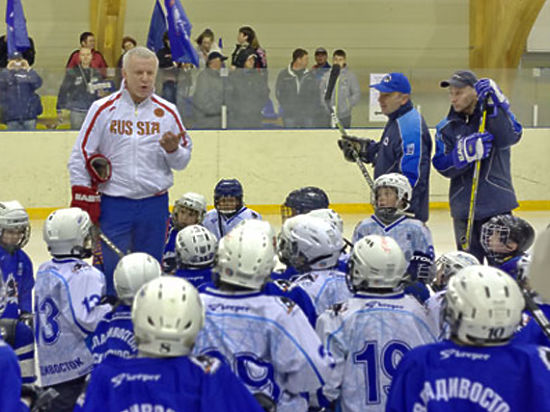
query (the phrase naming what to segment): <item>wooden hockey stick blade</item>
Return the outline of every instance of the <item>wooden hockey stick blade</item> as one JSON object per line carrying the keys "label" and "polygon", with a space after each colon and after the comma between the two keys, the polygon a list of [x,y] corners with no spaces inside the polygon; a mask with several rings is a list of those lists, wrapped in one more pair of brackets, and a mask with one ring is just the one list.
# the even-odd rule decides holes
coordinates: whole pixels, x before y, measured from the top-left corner
{"label": "wooden hockey stick blade", "polygon": [[533,250],[532,259],[528,269],[528,277],[529,283],[533,290],[542,297],[545,302],[550,303],[550,226],[538,235]]}

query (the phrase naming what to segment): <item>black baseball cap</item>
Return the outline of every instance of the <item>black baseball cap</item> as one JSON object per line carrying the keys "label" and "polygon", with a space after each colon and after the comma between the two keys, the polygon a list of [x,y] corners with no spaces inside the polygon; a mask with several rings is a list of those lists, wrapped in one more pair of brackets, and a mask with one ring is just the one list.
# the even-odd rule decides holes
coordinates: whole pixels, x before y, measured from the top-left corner
{"label": "black baseball cap", "polygon": [[454,73],[448,80],[441,81],[440,84],[441,87],[444,88],[451,86],[461,88],[468,86],[474,87],[475,83],[477,82],[477,78],[475,74],[471,71],[467,70],[459,70]]}
{"label": "black baseball cap", "polygon": [[207,62],[211,62],[210,61],[215,59],[218,58],[223,61],[227,60],[227,57],[223,55],[220,51],[214,50],[215,51],[210,51],[207,57]]}

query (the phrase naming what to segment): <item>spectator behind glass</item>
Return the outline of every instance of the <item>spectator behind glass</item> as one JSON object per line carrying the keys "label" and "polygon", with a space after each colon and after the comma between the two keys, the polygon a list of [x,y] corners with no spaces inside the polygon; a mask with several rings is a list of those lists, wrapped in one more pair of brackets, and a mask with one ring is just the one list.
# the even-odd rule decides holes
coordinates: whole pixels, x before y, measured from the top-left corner
{"label": "spectator behind glass", "polygon": [[173,61],[172,56],[168,32],[164,32],[163,39],[164,47],[157,51],[156,54],[159,61],[159,72],[162,83],[162,91],[161,96],[172,103],[176,104],[177,94],[177,82],[179,63]]}
{"label": "spectator behind glass", "polygon": [[277,78],[276,85],[276,96],[282,110],[283,123],[285,128],[309,128],[315,126],[315,122],[320,106],[319,86],[314,74],[307,69],[309,58],[307,51],[303,49],[299,48],[293,51],[292,56],[292,61],[289,66],[281,70]]}
{"label": "spectator behind glass", "polygon": [[250,53],[242,54],[247,50],[251,50],[258,56],[255,60],[255,67],[261,69],[267,68],[267,62],[265,49],[261,48],[255,31],[250,26],[244,26],[239,29],[236,48],[232,54],[232,66],[239,68],[243,68],[245,62]]}
{"label": "spectator behind glass", "polygon": [[136,40],[132,37],[128,36],[124,36],[122,40],[121,46],[122,48],[122,53],[118,60],[117,64],[117,68],[120,69],[122,68],[122,62],[124,54],[129,50],[137,46],[137,44]]}
{"label": "spectator behind glass", "polygon": [[209,53],[211,52],[212,46],[214,42],[214,34],[212,30],[207,27],[196,39],[197,46],[197,50],[199,57],[199,68],[205,68],[208,60]]}
{"label": "spectator behind glass", "polygon": [[[90,64],[92,68],[101,69],[104,76],[106,71],[104,69],[108,67],[106,62],[102,55],[99,51],[95,50],[95,37],[93,33],[89,32],[83,32],[80,36],[80,47],[84,47],[88,48],[92,50],[92,60]],[[80,63],[79,57],[80,53],[80,49],[76,49],[78,50],[73,51],[69,58],[67,63],[66,68],[72,68],[76,66]]]}
{"label": "spectator behind glass", "polygon": [[[6,68],[8,61],[8,55],[7,42],[6,35],[2,35],[0,38],[0,68]],[[34,64],[35,56],[36,52],[33,40],[30,36],[29,38],[30,46],[31,47],[21,52],[22,56],[28,63],[30,67]]]}
{"label": "spectator behind glass", "polygon": [[229,85],[227,94],[228,116],[228,128],[239,129],[261,128],[262,116],[261,111],[268,99],[269,91],[265,77],[256,68],[256,54],[251,48],[242,53],[242,58],[245,58],[243,68],[232,71],[229,77]]}
{"label": "spectator behind glass", "polygon": [[90,67],[92,59],[92,49],[82,47],[80,51],[79,56],[80,64],[73,68],[67,70],[62,84],[59,91],[57,105],[58,116],[63,122],[61,110],[66,109],[70,110],[70,117],[71,129],[75,130],[79,130],[86,116],[88,110],[94,101],[109,94],[112,84],[104,80],[103,76],[99,70]]}
{"label": "spectator behind glass", "polygon": [[219,51],[211,51],[208,55],[206,63],[206,68],[198,74],[193,100],[193,106],[195,118],[194,127],[200,129],[219,129],[221,126],[221,109],[224,102],[225,86],[226,77],[221,77],[221,70],[223,66],[223,61],[227,60],[227,57],[222,55]]}
{"label": "spectator behind glass", "polygon": [[330,70],[331,66],[328,62],[328,54],[326,48],[320,47],[315,50],[314,56],[316,64],[312,66],[311,71],[315,74],[316,78],[320,81],[325,73]]}
{"label": "spectator behind glass", "polygon": [[40,98],[35,92],[42,84],[42,79],[29,65],[26,59],[19,52],[15,52],[8,60],[7,68],[0,71],[0,105],[2,108],[3,121],[7,124],[9,130],[17,131],[22,130],[34,130],[36,125],[36,117],[42,113],[42,107]]}

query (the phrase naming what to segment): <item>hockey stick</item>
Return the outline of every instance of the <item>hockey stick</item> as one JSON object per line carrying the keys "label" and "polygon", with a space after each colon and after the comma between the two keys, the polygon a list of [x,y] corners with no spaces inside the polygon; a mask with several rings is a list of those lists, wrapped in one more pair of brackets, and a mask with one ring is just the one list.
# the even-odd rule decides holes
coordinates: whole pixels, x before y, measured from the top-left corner
{"label": "hockey stick", "polygon": [[[528,276],[529,282],[535,291],[545,300],[550,300],[550,277],[548,271],[550,264],[550,227],[538,235],[535,244],[531,262],[528,269]],[[550,322],[540,307],[533,298],[531,292],[527,289],[524,283],[520,285],[526,303],[526,307],[540,327],[545,335],[550,339]]]}
{"label": "hockey stick", "polygon": [[[345,129],[341,124],[337,116],[335,107],[331,105],[332,94],[341,69],[339,65],[334,64],[331,69],[324,98],[325,99],[325,103],[330,112],[332,120],[339,130],[343,138],[349,137],[349,135]],[[352,151],[352,155],[355,161],[371,190],[374,188],[374,182],[364,164],[360,159],[358,151],[353,147],[351,147]]]}
{"label": "hockey stick", "polygon": [[[475,216],[475,207],[479,182],[480,171],[481,165],[481,159],[475,162],[474,173],[472,179],[472,183],[470,201],[466,233],[462,240],[462,250],[469,251],[471,244],[474,220]],[[482,117],[481,122],[478,131],[480,133],[484,133],[485,129],[487,110],[485,106],[485,102],[481,102]]]}
{"label": "hockey stick", "polygon": [[95,225],[93,226],[92,227],[92,231],[93,237],[101,239],[111,250],[117,254],[120,259],[126,255],[106,236],[103,232],[99,226]]}

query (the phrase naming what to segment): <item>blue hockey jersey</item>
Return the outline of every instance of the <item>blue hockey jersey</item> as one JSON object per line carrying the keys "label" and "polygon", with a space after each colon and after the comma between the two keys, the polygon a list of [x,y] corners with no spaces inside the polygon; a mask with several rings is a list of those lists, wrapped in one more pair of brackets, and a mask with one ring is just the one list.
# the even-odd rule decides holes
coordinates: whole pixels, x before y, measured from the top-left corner
{"label": "blue hockey jersey", "polygon": [[0,339],[0,369],[3,373],[0,373],[0,411],[21,412],[30,410],[20,401],[22,383],[20,371],[16,356],[12,349],[4,342]]}
{"label": "blue hockey jersey", "polygon": [[167,239],[164,247],[162,260],[162,264],[161,264],[163,272],[167,274],[173,274],[177,266],[177,262],[175,246],[176,238],[179,231],[173,224],[171,219],[170,223]]}
{"label": "blue hockey jersey", "polygon": [[22,249],[16,249],[12,255],[5,250],[0,246],[0,268],[2,272],[7,294],[7,306],[1,318],[17,319],[21,311],[26,312],[32,312],[32,290],[34,286],[33,268],[32,263],[28,255]]}
{"label": "blue hockey jersey", "polygon": [[168,412],[199,412],[222,411],[239,412],[243,411],[260,412],[264,411],[244,386],[232,373],[229,368],[216,359],[205,357],[145,358],[126,359],[109,357],[93,370],[85,395],[79,398],[75,411],[106,412],[131,412],[135,411]]}
{"label": "blue hockey jersey", "polygon": [[137,346],[135,340],[132,321],[131,320],[131,307],[127,305],[121,304],[112,311],[106,314],[102,321],[100,321],[90,341],[90,347],[94,360],[94,364],[100,363],[108,356],[115,356],[123,358],[132,358],[137,356]]}
{"label": "blue hockey jersey", "polygon": [[550,411],[550,349],[531,345],[521,345],[509,344],[501,346],[485,347],[464,346],[447,340],[442,342],[416,348],[405,355],[398,368],[389,393],[386,412],[414,411],[447,412],[463,412],[490,411],[496,412],[523,411]]}
{"label": "blue hockey jersey", "polygon": [[198,288],[204,284],[210,283],[212,280],[212,270],[211,266],[206,268],[199,269],[187,268],[185,269],[181,268],[177,269],[174,275],[182,278],[186,280],[191,283],[194,287]]}

